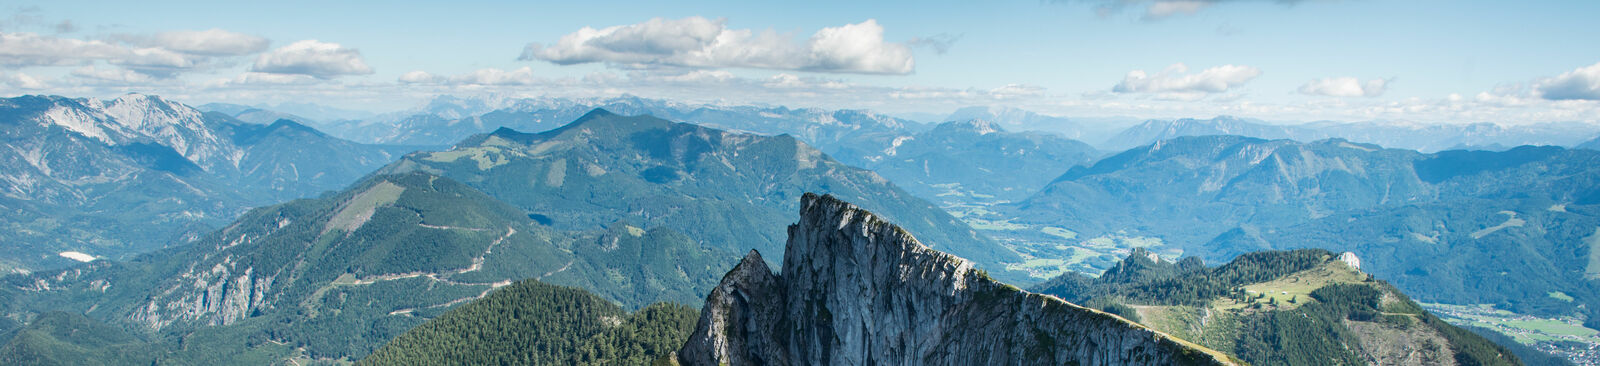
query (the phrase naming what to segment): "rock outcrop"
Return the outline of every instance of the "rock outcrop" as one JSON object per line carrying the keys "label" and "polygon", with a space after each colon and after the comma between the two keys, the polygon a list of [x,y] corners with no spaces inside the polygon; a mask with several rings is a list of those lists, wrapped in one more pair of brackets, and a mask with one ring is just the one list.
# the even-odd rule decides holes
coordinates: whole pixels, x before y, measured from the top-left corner
{"label": "rock outcrop", "polygon": [[1150,329],[1110,314],[1072,304],[1054,297],[1029,293],[993,280],[964,259],[929,249],[907,232],[859,208],[829,196],[804,195],[799,223],[791,225],[781,275],[772,273],[757,251],[751,251],[708,296],[699,324],[679,353],[679,362],[686,365],[922,365],[1030,365],[1034,364],[1127,365],[1236,364],[1235,360],[1217,352]]}

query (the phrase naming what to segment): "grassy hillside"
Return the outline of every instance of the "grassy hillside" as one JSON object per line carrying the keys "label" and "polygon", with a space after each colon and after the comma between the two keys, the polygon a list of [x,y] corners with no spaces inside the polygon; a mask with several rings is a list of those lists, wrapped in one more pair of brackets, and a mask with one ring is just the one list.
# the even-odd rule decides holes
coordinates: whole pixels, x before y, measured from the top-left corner
{"label": "grassy hillside", "polygon": [[1411,363],[1434,364],[1448,362],[1484,365],[1515,365],[1521,363],[1510,351],[1468,331],[1452,326],[1427,312],[1395,288],[1364,273],[1326,250],[1305,250],[1248,253],[1220,267],[1207,267],[1192,257],[1174,264],[1140,249],[1097,279],[1073,273],[1037,285],[1034,290],[1102,309],[1235,356],[1253,364],[1340,364],[1349,365]]}
{"label": "grassy hillside", "polygon": [[176,248],[127,262],[106,262],[63,272],[7,277],[0,308],[24,320],[30,314],[53,310],[74,312],[150,334],[151,342],[189,346],[193,342],[224,342],[205,355],[173,355],[173,361],[205,356],[235,362],[267,352],[278,358],[297,356],[309,359],[354,359],[365,355],[406,330],[518,280],[533,279],[594,289],[604,300],[632,310],[660,300],[696,304],[716,282],[717,270],[738,259],[732,254],[707,247],[669,228],[645,229],[618,222],[606,230],[569,232],[551,230],[521,211],[453,180],[423,173],[373,176],[345,191],[314,200],[300,200],[256,210],[191,246]]}

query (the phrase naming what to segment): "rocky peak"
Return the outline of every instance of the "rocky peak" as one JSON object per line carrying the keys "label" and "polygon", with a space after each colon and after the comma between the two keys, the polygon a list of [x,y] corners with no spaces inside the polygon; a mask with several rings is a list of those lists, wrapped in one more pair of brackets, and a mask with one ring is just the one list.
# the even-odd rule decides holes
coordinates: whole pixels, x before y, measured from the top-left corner
{"label": "rocky peak", "polygon": [[1351,252],[1344,252],[1337,258],[1342,262],[1343,262],[1353,269],[1360,270],[1360,260],[1355,253]]}
{"label": "rocky peak", "polygon": [[987,119],[971,119],[967,120],[947,122],[936,127],[939,130],[965,132],[980,135],[985,135],[998,132],[1004,132],[1004,129],[997,124]]}
{"label": "rocky peak", "polygon": [[803,364],[899,365],[920,364],[1079,364],[1087,365],[1136,364],[1233,364],[1226,356],[1103,312],[1074,305],[1050,296],[1031,294],[993,280],[966,260],[925,247],[908,232],[870,213],[832,196],[803,195],[799,223],[791,225],[781,275],[774,275],[754,250],[709,295],[698,326],[680,353],[680,362],[690,365]]}

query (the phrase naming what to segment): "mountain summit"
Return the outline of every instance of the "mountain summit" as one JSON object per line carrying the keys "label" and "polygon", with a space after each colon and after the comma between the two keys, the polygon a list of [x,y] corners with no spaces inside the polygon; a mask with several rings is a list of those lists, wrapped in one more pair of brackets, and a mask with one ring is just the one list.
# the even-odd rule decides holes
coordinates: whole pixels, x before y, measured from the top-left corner
{"label": "mountain summit", "polygon": [[773,274],[757,251],[751,251],[708,296],[699,324],[680,353],[679,362],[689,365],[802,364],[1051,364],[1116,365],[1235,364],[1227,356],[1144,327],[1111,314],[1074,305],[1054,297],[1029,293],[993,280],[966,260],[924,247],[910,233],[834,196],[803,195],[799,223],[791,225],[781,275]]}
{"label": "mountain summit", "polygon": [[623,116],[598,108],[562,127],[539,133],[522,133],[508,128],[466,139],[450,151],[415,153],[386,168],[385,172],[428,171],[460,181],[533,215],[554,219],[546,225],[562,230],[588,230],[622,220],[649,227],[669,227],[705,243],[738,253],[753,248],[771,252],[781,248],[784,239],[783,226],[794,221],[794,208],[803,192],[821,192],[847,197],[917,230],[928,244],[994,268],[1020,258],[937,207],[914,196],[874,172],[846,165],[790,135],[767,136],[721,130],[647,116]]}

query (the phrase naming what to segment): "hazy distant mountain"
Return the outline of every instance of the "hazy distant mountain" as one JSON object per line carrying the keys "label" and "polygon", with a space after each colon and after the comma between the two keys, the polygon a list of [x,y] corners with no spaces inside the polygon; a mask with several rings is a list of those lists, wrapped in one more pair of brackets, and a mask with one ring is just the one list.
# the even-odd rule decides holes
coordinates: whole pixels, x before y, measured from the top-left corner
{"label": "hazy distant mountain", "polygon": [[944,121],[959,121],[977,119],[995,122],[1009,131],[1039,131],[1059,134],[1065,137],[1094,144],[1102,143],[1124,129],[1137,123],[1138,119],[1124,118],[1069,118],[1043,115],[1017,108],[984,106],[975,106],[958,109],[946,117]]}
{"label": "hazy distant mountain", "polygon": [[905,222],[931,245],[992,267],[1015,259],[1014,255],[938,208],[907,193],[872,171],[847,166],[793,137],[730,132],[646,116],[627,117],[597,109],[560,128],[536,134],[503,129],[463,141],[450,151],[413,154],[383,170],[387,172],[428,171],[454,178],[538,216],[558,228],[586,230],[617,220],[673,228],[705,243],[732,250],[756,248],[772,251],[779,247],[785,236],[781,225],[792,220],[796,199],[804,192],[828,192],[852,199]]}
{"label": "hazy distant mountain", "polygon": [[0,272],[57,267],[73,262],[57,253],[75,252],[79,260],[137,253],[196,238],[212,226],[225,223],[249,207],[312,195],[347,184],[399,155],[392,148],[350,143],[287,120],[265,125],[246,123],[221,114],[203,114],[193,108],[153,96],[130,94],[112,100],[76,99],[52,96],[27,96],[0,100],[0,123],[8,126],[0,134],[0,190],[6,214],[0,215],[0,226],[6,227],[0,239],[10,247],[0,258]]}
{"label": "hazy distant mountain", "polygon": [[1355,142],[1376,144],[1385,147],[1431,152],[1455,149],[1479,149],[1500,150],[1523,145],[1572,146],[1600,133],[1600,126],[1571,122],[1505,126],[1489,123],[1457,124],[1426,124],[1391,122],[1318,122],[1291,125],[1271,124],[1259,120],[1221,116],[1208,120],[1191,119],[1163,120],[1150,120],[1123,131],[1099,147],[1114,150],[1126,149],[1180,136],[1235,135],[1269,139],[1290,139],[1305,142],[1334,138],[1341,138]]}
{"label": "hazy distant mountain", "polygon": [[502,127],[523,131],[541,131],[559,127],[597,107],[623,115],[652,115],[656,117],[699,124],[722,129],[771,135],[790,134],[833,154],[852,148],[864,141],[871,141],[872,146],[887,145],[894,135],[913,133],[922,129],[918,123],[869,112],[849,110],[795,109],[779,107],[695,105],[629,96],[612,98],[576,99],[554,98],[511,99],[469,99],[441,96],[422,108],[361,121],[342,121],[325,126],[332,134],[362,142],[406,145],[447,146],[474,134],[487,133]]}
{"label": "hazy distant mountain", "polygon": [[913,193],[930,200],[963,202],[971,200],[990,201],[996,198],[1013,201],[1025,198],[1072,166],[1090,162],[1100,153],[1087,144],[1053,134],[1038,132],[1010,132],[994,123],[982,119],[942,123],[929,131],[897,138],[886,148],[872,155],[860,158],[866,166]]}
{"label": "hazy distant mountain", "polygon": [[1600,224],[1600,152],[1552,147],[1522,147],[1503,152],[1449,151],[1431,154],[1330,140],[1309,143],[1224,136],[1175,138],[1105,158],[1091,166],[1074,168],[1036,195],[1011,207],[1010,216],[1023,222],[1057,225],[1090,237],[1112,233],[1163,238],[1155,252],[1179,252],[1217,262],[1257,250],[1313,248],[1355,252],[1366,260],[1363,267],[1423,301],[1462,304],[1492,303],[1525,314],[1573,314],[1600,307],[1600,286],[1591,280],[1600,270],[1587,258],[1600,251],[1590,245]]}
{"label": "hazy distant mountain", "polygon": [[287,120],[306,125],[318,125],[319,123],[311,119],[287,113],[244,105],[220,103],[208,103],[194,108],[205,112],[223,114],[243,122],[257,124],[270,124],[279,120]]}
{"label": "hazy distant mountain", "polygon": [[[1422,155],[1409,150],[1387,149],[1339,140],[1327,140],[1309,144],[1286,140],[1266,140],[1235,136],[1205,136],[1173,138],[1097,160],[1093,165],[1072,168],[1035,195],[1016,205],[1022,220],[1063,224],[1072,231],[1094,235],[1124,230],[1148,232],[1179,243],[1201,242],[1240,225],[1277,225],[1300,222],[1348,210],[1385,205],[1399,205],[1433,198],[1437,190],[1419,179],[1410,163]],[[1227,260],[1220,252],[1209,260]]]}
{"label": "hazy distant mountain", "polygon": [[1600,137],[1584,142],[1575,146],[1575,148],[1579,149],[1600,150]]}
{"label": "hazy distant mountain", "polygon": [[292,115],[300,116],[317,121],[332,121],[364,119],[372,116],[376,113],[359,110],[348,109],[313,103],[284,102],[273,105],[259,104],[257,108],[265,110],[269,110]]}
{"label": "hazy distant mountain", "polygon": [[1208,120],[1188,118],[1172,120],[1149,120],[1122,131],[1099,146],[1111,150],[1120,150],[1132,148],[1164,140],[1185,136],[1233,135],[1267,139],[1300,139],[1317,135],[1316,131],[1294,126],[1269,125],[1260,120],[1246,119],[1229,116],[1219,116]]}
{"label": "hazy distant mountain", "polygon": [[1444,364],[1515,365],[1522,364],[1510,351],[1466,330],[1452,326],[1421,308],[1396,288],[1361,271],[1360,258],[1351,253],[1339,255],[1321,249],[1249,253],[1219,267],[1206,267],[1194,257],[1174,263],[1137,248],[1118,264],[1096,278],[1073,272],[1036,286],[1033,290],[1118,314],[1155,329],[1210,347],[1259,365],[1295,365],[1306,364],[1351,365]]}
{"label": "hazy distant mountain", "polygon": [[1469,147],[1480,149],[1497,149],[1501,150],[1524,145],[1549,146],[1571,146],[1600,133],[1600,126],[1591,124],[1571,122],[1556,122],[1506,126],[1489,123],[1455,124],[1435,124],[1431,125],[1404,123],[1363,122],[1317,122],[1306,125],[1322,132],[1323,138],[1341,138],[1395,148],[1402,148],[1430,152]]}

